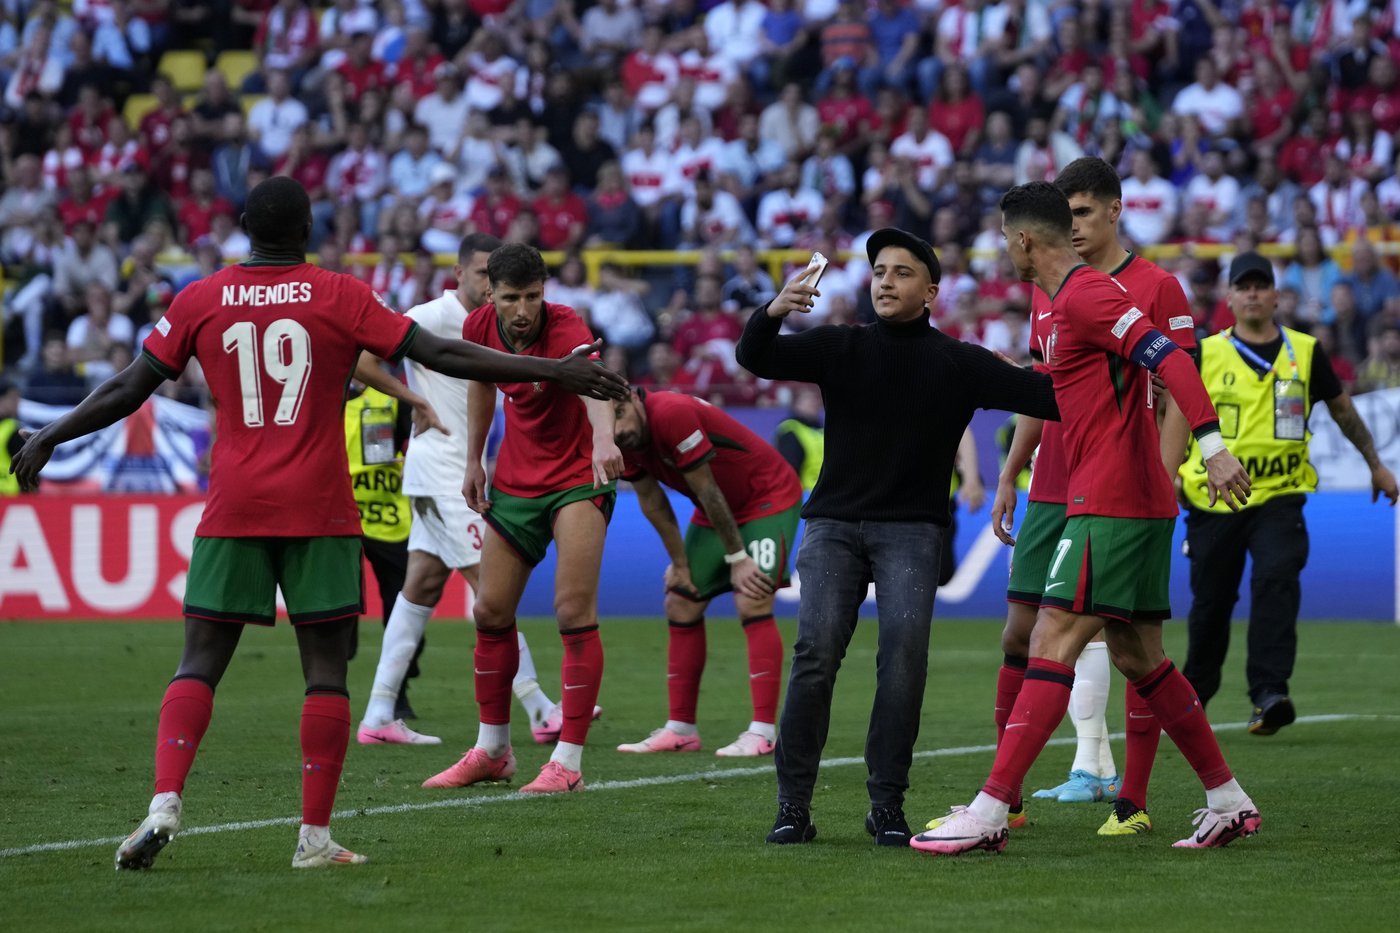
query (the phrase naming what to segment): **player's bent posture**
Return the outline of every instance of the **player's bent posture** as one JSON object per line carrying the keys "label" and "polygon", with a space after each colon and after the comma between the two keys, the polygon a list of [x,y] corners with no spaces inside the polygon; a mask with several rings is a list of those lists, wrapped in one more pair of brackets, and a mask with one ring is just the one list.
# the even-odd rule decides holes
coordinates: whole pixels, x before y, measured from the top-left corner
{"label": "player's bent posture", "polygon": [[[425,787],[458,787],[482,781],[507,779],[517,770],[509,735],[511,685],[520,661],[515,614],[531,574],[553,538],[557,549],[554,608],[564,647],[562,666],[563,720],[558,745],[536,779],[521,790],[527,793],[555,793],[582,790],[581,753],[594,712],[603,669],[603,652],[597,625],[597,592],[604,539],[623,462],[613,436],[613,405],[580,398],[551,384],[514,379],[475,380],[468,388],[468,451],[464,495],[490,526],[482,553],[480,588],[476,607],[475,690],[481,718],[477,743],[458,763],[423,782]],[[542,300],[547,270],[537,250],[520,244],[506,244],[490,254],[487,269],[493,302],[471,312],[463,327],[464,338],[523,358],[558,359],[592,343],[592,335],[574,310]],[[483,453],[498,387],[506,396],[506,429],[488,499]]]}
{"label": "player's bent posture", "polygon": [[[403,489],[414,513],[409,533],[406,578],[387,624],[368,705],[356,737],[361,744],[440,744],[441,739],[416,732],[395,715],[396,704],[427,623],[454,569],[461,574],[475,593],[479,586],[478,570],[485,533],[485,521],[465,503],[461,490],[468,450],[467,381],[442,374],[410,359],[407,370],[410,387],[423,396],[443,421],[443,429],[416,432],[404,456]],[[462,239],[453,272],[458,288],[405,312],[420,328],[441,338],[459,338],[468,313],[489,301],[488,257],[502,242],[488,234],[474,233]],[[563,712],[541,691],[523,634],[519,638],[522,661],[513,686],[531,718],[534,736],[540,743],[557,739]]]}
{"label": "player's bent posture", "polygon": [[301,718],[303,820],[292,865],[299,868],[364,862],[365,858],[332,842],[328,828],[348,739],[350,720],[346,673],[350,631],[362,609],[360,525],[349,481],[341,412],[347,383],[362,348],[389,360],[406,356],[461,378],[558,380],[570,389],[612,398],[625,395],[625,383],[587,361],[584,349],[566,360],[514,357],[461,341],[440,340],[388,309],[366,285],[347,275],[323,271],[304,262],[312,218],[308,197],[300,184],[282,175],[260,183],[250,194],[242,224],[252,240],[252,258],[182,290],[147,340],[141,358],[98,388],[78,408],[29,437],[12,467],[24,486],[31,489],[56,445],[111,424],[135,411],[164,380],[176,378],[193,358],[201,364],[217,408],[217,425],[207,504],[195,537],[186,587],[184,653],[163,700],[157,733],[155,794],[144,821],[116,850],[116,868],[146,868],[180,828],[184,784],[210,720],[214,693],[247,623],[272,625],[279,585],[298,641],[307,692]]}
{"label": "player's bent posture", "polygon": [[1161,621],[1169,615],[1168,583],[1176,505],[1172,485],[1161,463],[1159,436],[1149,406],[1149,368],[1163,378],[1202,447],[1212,502],[1218,496],[1233,505],[1248,496],[1249,476],[1222,443],[1216,415],[1190,356],[1150,323],[1115,280],[1083,264],[1071,245],[1072,217],[1068,200],[1053,184],[1039,182],[1012,188],[1002,200],[1003,228],[1011,258],[1022,280],[1033,282],[1051,295],[1052,327],[1045,351],[1062,417],[1065,461],[1068,472],[1066,525],[1050,559],[1025,679],[999,746],[993,771],[969,807],[953,809],[940,825],[912,839],[914,848],[944,854],[1006,847],[1009,813],[1026,773],[1067,711],[1074,671],[1071,665],[1096,633],[1104,631],[1114,664],[1126,675],[1197,774],[1206,790],[1207,805],[1196,814],[1196,829],[1178,847],[1217,847],[1258,831],[1261,815],[1230,772],[1191,685],[1162,653]]}
{"label": "player's bent posture", "polygon": [[[992,512],[994,529],[1001,541],[1015,546],[1008,592],[1008,616],[1001,640],[1005,658],[997,679],[995,718],[999,743],[1026,673],[1030,640],[1046,581],[1046,571],[1066,522],[1066,477],[1061,424],[1020,418],[999,481]],[[1098,831],[1104,835],[1125,835],[1151,830],[1145,796],[1161,727],[1130,683],[1126,689],[1127,762],[1120,781],[1108,738],[1107,717],[1111,661],[1102,635],[1094,637],[1076,661],[1069,711],[1077,736],[1077,748],[1067,782],[1033,796],[1067,802],[1114,801],[1115,811]],[[1070,241],[1081,259],[1092,268],[1112,275],[1155,327],[1188,353],[1195,348],[1193,320],[1185,294],[1173,275],[1121,247],[1116,230],[1122,207],[1118,173],[1103,159],[1087,156],[1070,163],[1054,182],[1069,200],[1073,222]],[[1179,409],[1166,393],[1156,407],[1162,462],[1171,476],[1182,461],[1191,431]],[[1051,301],[1045,291],[1033,291],[1030,352],[1039,369],[1045,370],[1045,350],[1051,335]],[[1009,531],[1017,499],[1016,478],[1038,447],[1023,527],[1014,540]],[[1009,827],[1024,826],[1024,811],[1018,798],[1009,813]]]}
{"label": "player's bent posture", "polygon": [[[719,757],[754,757],[773,753],[784,647],[773,614],[775,588],[788,584],[787,560],[797,529],[803,490],[797,474],[780,453],[729,415],[696,398],[675,393],[635,391],[630,399],[617,403],[615,437],[625,456],[624,478],[633,483],[643,513],[658,532],[670,560],[665,573],[665,611],[668,624],[668,721],[643,741],[618,746],[619,751],[637,753],[701,750],[696,721],[699,689],[706,658],[705,611],[711,599],[733,590],[747,644],[752,721],[734,742],[717,750]],[[684,538],[662,484],[683,493],[696,505]]]}

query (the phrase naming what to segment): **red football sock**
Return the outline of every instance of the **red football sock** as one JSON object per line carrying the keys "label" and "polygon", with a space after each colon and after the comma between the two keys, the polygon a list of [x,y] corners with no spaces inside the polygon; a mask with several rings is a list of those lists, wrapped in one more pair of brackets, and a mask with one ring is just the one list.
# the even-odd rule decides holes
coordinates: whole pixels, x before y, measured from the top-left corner
{"label": "red football sock", "polygon": [[700,682],[706,660],[706,634],[703,618],[693,623],[679,623],[668,620],[668,668],[667,681],[670,721],[695,724]]}
{"label": "red football sock", "polygon": [[1161,727],[1147,702],[1141,697],[1133,684],[1128,683],[1125,690],[1126,758],[1121,786],[1117,795],[1119,799],[1125,799],[1146,810],[1148,785],[1159,743]]}
{"label": "red football sock", "polygon": [[213,689],[202,680],[186,677],[172,681],[165,692],[159,717],[155,758],[155,793],[175,792],[182,793],[187,776],[192,766],[198,746],[206,731],[212,715]]}
{"label": "red football sock", "polygon": [[311,693],[305,698],[301,720],[300,737],[303,756],[302,787],[303,808],[302,821],[305,825],[328,826],[333,808],[349,739],[351,714],[348,696],[338,693]]}
{"label": "red football sock", "polygon": [[993,769],[983,788],[984,792],[1009,805],[1016,804],[1025,775],[1067,712],[1074,675],[1074,668],[1046,659],[1035,658],[1029,661],[1024,683],[998,749]]}
{"label": "red football sock", "polygon": [[1151,673],[1132,684],[1148,705],[1165,731],[1192,767],[1207,790],[1217,787],[1232,779],[1232,774],[1224,759],[1195,691],[1168,658]]}
{"label": "red football sock", "polygon": [[520,657],[516,625],[512,625],[506,629],[496,630],[478,629],[474,657],[474,672],[475,694],[479,709],[480,722],[490,725],[505,725],[510,723],[512,683],[518,671]]}
{"label": "red football sock", "polygon": [[771,613],[765,616],[742,619],[743,630],[747,641],[750,685],[754,722],[776,724],[776,714],[781,684],[784,648],[776,622]]}
{"label": "red football sock", "polygon": [[593,717],[593,712],[599,692],[604,666],[603,649],[597,625],[585,629],[561,633],[564,649],[562,665],[563,696],[562,701],[563,723],[559,741],[583,746]]}
{"label": "red football sock", "polygon": [[998,672],[994,713],[997,735],[997,744],[1000,746],[1006,725],[1010,718],[1025,678],[1028,659],[1005,655],[1003,664]]}

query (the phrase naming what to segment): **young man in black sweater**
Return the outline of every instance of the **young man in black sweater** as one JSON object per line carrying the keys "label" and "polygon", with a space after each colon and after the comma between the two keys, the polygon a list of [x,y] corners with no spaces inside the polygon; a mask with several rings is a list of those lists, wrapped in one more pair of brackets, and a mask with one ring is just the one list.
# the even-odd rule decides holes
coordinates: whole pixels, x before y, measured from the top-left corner
{"label": "young man in black sweater", "polygon": [[779,789],[779,813],[768,841],[779,844],[809,842],[815,835],[809,808],[828,725],[834,681],[870,583],[875,583],[879,621],[876,691],[866,749],[871,807],[865,826],[879,845],[907,846],[911,835],[902,808],[924,694],[930,626],[949,512],[948,488],[959,441],[976,408],[1002,409],[1058,421],[1051,379],[1001,362],[989,351],[954,340],[930,326],[929,309],[938,292],[941,266],[925,241],[893,227],[872,234],[866,249],[873,268],[871,294],[878,320],[868,327],[820,326],[794,336],[778,336],[784,318],[793,311],[808,312],[818,291],[807,284],[807,272],[789,281],[777,298],[752,314],[736,350],[739,363],[759,377],[816,383],[826,405],[825,458],[821,476],[801,515],[808,521],[797,562],[802,587],[798,633],[775,757]]}

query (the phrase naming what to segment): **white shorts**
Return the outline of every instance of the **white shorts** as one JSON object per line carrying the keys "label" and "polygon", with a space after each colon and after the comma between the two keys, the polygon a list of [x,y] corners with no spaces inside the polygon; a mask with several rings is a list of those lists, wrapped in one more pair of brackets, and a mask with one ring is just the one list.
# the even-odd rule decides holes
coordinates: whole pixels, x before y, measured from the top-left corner
{"label": "white shorts", "polygon": [[409,551],[421,551],[435,556],[452,570],[475,566],[480,563],[486,524],[480,515],[469,507],[464,497],[457,494],[438,496],[411,496],[410,502],[413,515],[407,547]]}

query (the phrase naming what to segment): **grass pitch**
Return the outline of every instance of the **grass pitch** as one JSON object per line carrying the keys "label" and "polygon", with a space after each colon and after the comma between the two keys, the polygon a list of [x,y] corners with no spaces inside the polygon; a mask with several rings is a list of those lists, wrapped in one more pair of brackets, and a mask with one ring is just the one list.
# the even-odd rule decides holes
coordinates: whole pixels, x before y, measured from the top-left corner
{"label": "grass pitch", "polygon": [[[625,757],[614,746],[643,737],[664,720],[665,625],[639,620],[605,622],[604,718],[593,726],[583,764],[590,790],[567,798],[523,799],[502,785],[429,793],[419,783],[454,760],[476,737],[467,627],[435,623],[413,698],[421,729],[445,737],[441,747],[350,747],[338,804],[335,838],[374,860],[368,866],[295,873],[289,867],[299,803],[297,723],[303,693],[293,637],[284,630],[250,630],[217,696],[214,719],[186,790],[185,831],[146,874],[113,872],[114,841],[136,825],[151,794],[153,732],[161,694],[178,658],[182,627],[170,624],[0,624],[0,701],[5,724],[0,756],[0,928],[11,930],[703,930],[1024,929],[1391,930],[1400,900],[1400,847],[1390,814],[1400,782],[1400,630],[1388,625],[1304,625],[1293,695],[1305,720],[1267,739],[1246,735],[1242,628],[1221,695],[1211,705],[1226,756],[1264,814],[1263,834],[1220,851],[1174,851],[1203,795],[1188,767],[1164,738],[1149,803],[1157,830],[1144,837],[1101,839],[1094,834],[1107,808],[1032,802],[1029,827],[1015,832],[1006,853],[949,859],[873,847],[861,824],[868,805],[860,762],[874,681],[874,624],[861,625],[842,672],[813,816],[820,833],[812,845],[779,849],[762,843],[775,811],[771,759],[727,761],[713,757],[749,720],[743,640],[736,622],[710,622],[710,656],[700,708],[704,753]],[[915,825],[969,799],[990,767],[991,713],[999,627],[992,623],[935,621],[929,685],[907,811]],[[548,691],[555,696],[560,648],[549,621],[523,623]],[[366,622],[352,676],[354,716],[361,714],[377,654],[379,625]],[[1028,789],[1057,784],[1069,767],[1072,747],[1049,748],[1028,778]],[[517,707],[518,787],[547,759],[549,749],[533,744]],[[1170,653],[1184,656],[1184,626],[1168,627]],[[1121,686],[1110,701],[1110,727],[1122,726]]]}

